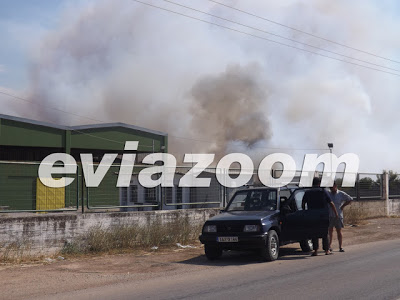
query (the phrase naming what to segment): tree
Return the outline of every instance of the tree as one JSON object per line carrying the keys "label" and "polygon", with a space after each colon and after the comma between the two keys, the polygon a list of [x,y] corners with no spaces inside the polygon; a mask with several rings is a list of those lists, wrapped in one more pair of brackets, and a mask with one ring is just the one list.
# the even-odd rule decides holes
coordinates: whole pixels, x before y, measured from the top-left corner
{"label": "tree", "polygon": [[359,180],[359,187],[363,189],[372,189],[373,187],[376,183],[372,178],[368,177],[364,177]]}
{"label": "tree", "polygon": [[400,175],[392,170],[387,171],[385,170],[382,172],[386,172],[388,173],[389,181],[389,195],[399,195],[400,193]]}

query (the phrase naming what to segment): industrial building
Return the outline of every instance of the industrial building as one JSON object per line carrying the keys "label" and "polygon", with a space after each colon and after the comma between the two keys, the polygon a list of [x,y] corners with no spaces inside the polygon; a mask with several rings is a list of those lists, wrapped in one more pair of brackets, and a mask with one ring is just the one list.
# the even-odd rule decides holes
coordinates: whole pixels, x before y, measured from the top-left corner
{"label": "industrial building", "polygon": [[[94,162],[99,162],[105,153],[118,153],[116,164],[121,159],[126,141],[139,141],[138,151],[128,151],[136,154],[136,162],[140,163],[144,156],[152,152],[168,152],[168,134],[127,124],[121,123],[96,124],[80,126],[62,126],[23,118],[0,114],[0,207],[4,210],[27,210],[48,209],[38,206],[37,198],[42,194],[51,193],[51,190],[41,190],[37,172],[39,164],[46,156],[52,153],[64,153],[71,154],[79,164],[81,153],[92,153]],[[64,193],[64,203],[58,208],[67,207],[76,207],[86,198],[92,200],[88,205],[93,207],[119,205],[119,190],[115,187],[118,171],[110,169],[99,188],[88,190],[82,183],[81,174],[77,174],[74,183],[67,187]]]}
{"label": "industrial building", "polygon": [[123,153],[124,145],[126,141],[139,141],[138,153],[167,152],[167,148],[168,138],[166,133],[156,131],[122,123],[114,123],[96,124],[80,126],[63,126],[0,114],[0,160],[5,161],[40,161],[50,153],[64,152],[72,155],[79,162],[79,153],[93,153],[95,159],[99,160],[104,153]]}

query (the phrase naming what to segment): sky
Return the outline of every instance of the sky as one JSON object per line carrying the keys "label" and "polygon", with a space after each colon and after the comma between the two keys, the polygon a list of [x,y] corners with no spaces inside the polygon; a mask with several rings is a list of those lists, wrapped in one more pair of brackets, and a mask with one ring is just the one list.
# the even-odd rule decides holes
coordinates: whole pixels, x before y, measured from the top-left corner
{"label": "sky", "polygon": [[[244,152],[257,161],[271,153],[282,152],[292,155],[300,168],[305,153],[324,153],[328,151],[327,142],[334,142],[334,154],[354,153],[360,156],[360,171],[365,172],[380,172],[384,169],[400,170],[399,140],[400,124],[397,119],[400,109],[400,40],[398,34],[400,27],[400,6],[398,1],[304,1],[218,0],[224,4],[248,12],[253,16],[207,0],[171,1],[198,10],[193,10],[162,0],[142,0],[153,7],[132,0],[14,1],[0,0],[0,90],[29,100],[24,102],[0,93],[1,113],[67,125],[107,122],[124,122],[169,133],[169,150],[178,156],[188,153],[214,152],[219,156],[233,152]],[[293,30],[260,18],[271,20],[299,30]]]}
{"label": "sky", "polygon": [[57,17],[60,13],[61,5],[56,1],[8,1],[2,0],[0,3],[0,38],[2,42],[0,49],[0,83],[4,87],[19,89],[24,89],[28,86],[27,71],[29,64],[29,54],[31,47],[41,39],[43,35],[57,25]]}

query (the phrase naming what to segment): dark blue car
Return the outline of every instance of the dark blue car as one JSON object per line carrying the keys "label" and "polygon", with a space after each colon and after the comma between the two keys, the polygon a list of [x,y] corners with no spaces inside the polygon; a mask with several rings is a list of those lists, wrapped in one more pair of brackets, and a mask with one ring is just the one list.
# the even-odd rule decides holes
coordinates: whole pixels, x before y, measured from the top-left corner
{"label": "dark blue car", "polygon": [[300,188],[290,192],[286,189],[264,188],[247,188],[236,192],[233,196],[224,210],[218,215],[211,218],[205,222],[199,240],[204,244],[206,257],[211,260],[221,257],[224,250],[257,250],[264,261],[275,261],[279,255],[279,246],[291,243],[299,242],[303,251],[308,252],[312,250],[311,238],[321,237],[327,234],[329,219],[328,209],[314,210],[301,210],[302,199],[307,189]]}

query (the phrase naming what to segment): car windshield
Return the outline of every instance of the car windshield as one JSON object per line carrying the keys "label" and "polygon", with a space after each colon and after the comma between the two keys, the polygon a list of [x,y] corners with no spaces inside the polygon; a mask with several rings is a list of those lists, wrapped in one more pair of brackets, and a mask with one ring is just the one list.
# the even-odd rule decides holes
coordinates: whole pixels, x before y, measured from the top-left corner
{"label": "car windshield", "polygon": [[267,189],[263,190],[245,190],[237,192],[231,200],[226,210],[227,211],[271,211],[277,209],[277,190],[271,189]]}

